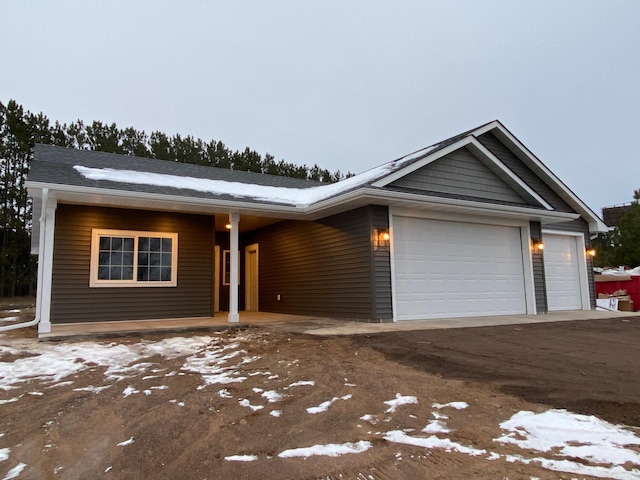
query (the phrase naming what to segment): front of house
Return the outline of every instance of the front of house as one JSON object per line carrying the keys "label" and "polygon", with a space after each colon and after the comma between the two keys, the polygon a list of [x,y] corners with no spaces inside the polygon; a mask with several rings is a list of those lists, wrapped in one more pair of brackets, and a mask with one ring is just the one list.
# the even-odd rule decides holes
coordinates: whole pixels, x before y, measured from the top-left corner
{"label": "front of house", "polygon": [[595,304],[591,260],[585,253],[593,234],[606,230],[604,223],[497,120],[336,184],[325,185],[307,181],[103,153],[37,145],[27,183],[34,207],[33,253],[39,256],[37,312],[40,334],[48,333],[55,324],[210,317],[226,311],[230,322],[238,322],[244,310],[321,316],[373,322],[511,314],[537,314],[558,310],[590,310]]}

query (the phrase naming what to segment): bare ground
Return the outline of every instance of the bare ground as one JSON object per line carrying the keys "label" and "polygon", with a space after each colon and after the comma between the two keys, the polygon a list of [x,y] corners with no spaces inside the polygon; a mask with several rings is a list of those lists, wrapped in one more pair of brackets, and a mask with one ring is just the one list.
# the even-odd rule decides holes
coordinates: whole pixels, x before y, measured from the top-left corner
{"label": "bare ground", "polygon": [[[238,383],[204,385],[202,375],[184,370],[185,357],[170,359],[157,355],[138,361],[149,365],[119,381],[107,380],[104,366],[95,366],[63,380],[74,384],[58,386],[45,380],[33,380],[8,391],[0,391],[0,400],[20,399],[0,406],[0,448],[10,448],[9,459],[0,462],[0,479],[19,463],[27,464],[18,479],[76,479],[99,478],[130,479],[304,479],[308,478],[383,479],[422,478],[530,479],[591,478],[546,470],[537,463],[507,462],[506,455],[523,455],[516,446],[496,445],[495,439],[503,434],[498,425],[520,410],[543,411],[554,406],[597,416],[614,422],[640,426],[640,321],[611,320],[401,333],[348,337],[314,337],[265,328],[211,334],[213,347],[239,342],[246,358],[258,358],[244,365],[236,357],[234,369],[247,379]],[[478,457],[442,449],[430,449],[389,442],[382,437],[390,430],[420,431],[433,418],[434,404],[457,401],[468,402],[468,409],[446,410],[451,441],[488,452]],[[373,445],[367,452],[336,457],[279,458],[286,449],[369,440]],[[101,343],[130,344],[158,341],[169,336],[146,335],[90,341]],[[21,330],[0,335],[3,344],[35,338],[34,330]],[[416,396],[418,403],[399,406],[393,413],[385,402],[399,394]],[[287,396],[271,404],[260,393],[272,389]],[[338,397],[326,412],[310,414],[307,409]],[[256,461],[242,462],[224,460],[232,455],[255,455]],[[98,393],[76,389],[90,386],[110,386]],[[291,387],[298,381],[315,381],[315,385]],[[10,362],[19,357],[3,354],[0,362]],[[130,386],[139,392],[125,397],[122,392]],[[255,410],[240,403],[242,399],[262,408]],[[499,452],[498,460],[486,460],[489,452]],[[75,341],[57,343],[60,348],[71,348]],[[133,444],[117,445],[132,437]],[[273,410],[281,410],[281,417],[272,416]],[[29,309],[19,315],[29,318]]]}

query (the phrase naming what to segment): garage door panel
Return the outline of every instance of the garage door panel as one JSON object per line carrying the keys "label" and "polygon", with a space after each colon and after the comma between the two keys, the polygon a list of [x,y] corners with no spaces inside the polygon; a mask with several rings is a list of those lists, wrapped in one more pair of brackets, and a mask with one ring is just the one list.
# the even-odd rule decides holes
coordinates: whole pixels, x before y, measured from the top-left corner
{"label": "garage door panel", "polygon": [[526,309],[520,228],[515,227],[474,224],[394,216],[394,263],[395,267],[397,316],[399,320],[525,313]]}
{"label": "garage door panel", "polygon": [[542,237],[545,245],[544,254],[544,261],[548,307],[549,311],[578,310],[582,308],[582,300],[579,269],[578,244],[576,236],[547,234]]}

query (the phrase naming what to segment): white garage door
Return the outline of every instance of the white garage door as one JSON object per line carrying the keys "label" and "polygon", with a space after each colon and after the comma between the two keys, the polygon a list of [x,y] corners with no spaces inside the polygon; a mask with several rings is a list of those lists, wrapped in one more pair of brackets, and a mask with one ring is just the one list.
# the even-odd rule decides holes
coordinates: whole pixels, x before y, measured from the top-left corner
{"label": "white garage door", "polygon": [[512,314],[526,314],[524,272],[520,228],[516,227],[465,223],[397,216],[393,216],[394,238],[394,266],[397,319],[402,320]]}
{"label": "white garage door", "polygon": [[571,310],[578,310],[582,308],[578,252],[577,237],[564,235],[543,234],[544,249],[543,253],[544,261],[548,307],[548,311]]}

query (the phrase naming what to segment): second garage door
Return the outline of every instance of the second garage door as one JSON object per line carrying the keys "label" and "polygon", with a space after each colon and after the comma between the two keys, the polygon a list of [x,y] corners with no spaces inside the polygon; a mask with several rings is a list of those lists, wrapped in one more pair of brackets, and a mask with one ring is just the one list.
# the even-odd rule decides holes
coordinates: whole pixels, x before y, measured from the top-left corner
{"label": "second garage door", "polygon": [[570,310],[578,310],[582,308],[582,292],[580,279],[578,238],[574,236],[553,234],[543,234],[544,247],[544,262],[548,308],[549,311]]}
{"label": "second garage door", "polygon": [[445,318],[489,315],[526,314],[525,288],[521,234],[519,227],[464,223],[393,215],[394,241],[394,267],[397,320]]}

